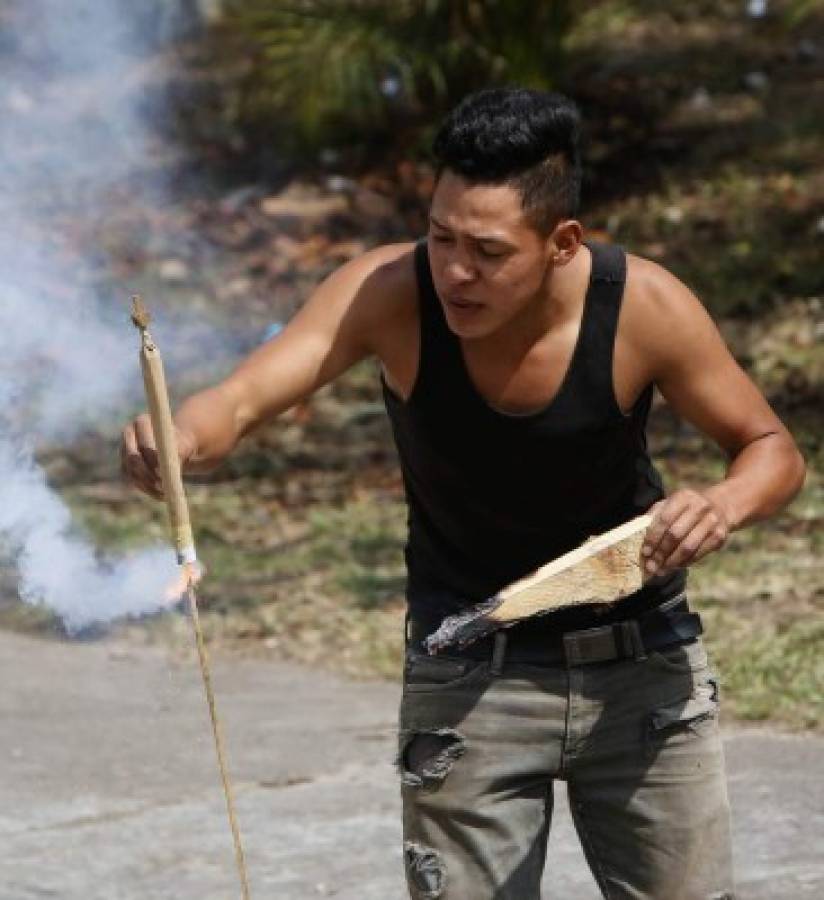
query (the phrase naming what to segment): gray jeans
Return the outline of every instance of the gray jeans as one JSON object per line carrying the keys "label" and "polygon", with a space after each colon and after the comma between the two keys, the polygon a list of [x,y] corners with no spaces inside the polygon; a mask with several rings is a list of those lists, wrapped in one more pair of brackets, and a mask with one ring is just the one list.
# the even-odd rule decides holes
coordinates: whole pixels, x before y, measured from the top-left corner
{"label": "gray jeans", "polygon": [[733,897],[729,810],[718,721],[718,689],[701,640],[651,653],[646,658],[572,667],[504,662],[500,672],[492,672],[490,662],[430,656],[408,649],[400,714],[399,758],[403,804],[404,854],[409,895],[417,900],[539,900],[553,800],[553,779],[566,780],[572,815],[586,858],[604,897],[642,900],[720,900]]}

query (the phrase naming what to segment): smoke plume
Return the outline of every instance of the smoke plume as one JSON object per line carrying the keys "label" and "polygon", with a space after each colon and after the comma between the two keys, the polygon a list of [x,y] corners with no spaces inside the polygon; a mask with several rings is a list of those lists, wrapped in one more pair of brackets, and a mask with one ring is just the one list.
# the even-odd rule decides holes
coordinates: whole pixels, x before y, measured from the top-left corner
{"label": "smoke plume", "polygon": [[[128,3],[124,0],[0,0],[0,546],[12,554],[19,577],[18,592],[23,601],[47,606],[60,615],[69,631],[122,616],[148,613],[164,605],[163,588],[176,573],[171,549],[154,549],[122,559],[103,560],[73,524],[67,506],[48,485],[34,452],[46,442],[68,442],[91,426],[123,415],[140,387],[136,335],[128,322],[127,289],[114,287],[105,256],[89,254],[87,234],[106,232],[107,218],[118,198],[157,193],[167,147],[146,127],[146,111],[158,94],[157,73],[144,59],[174,26],[183,2]],[[155,329],[162,344],[163,328]]]}

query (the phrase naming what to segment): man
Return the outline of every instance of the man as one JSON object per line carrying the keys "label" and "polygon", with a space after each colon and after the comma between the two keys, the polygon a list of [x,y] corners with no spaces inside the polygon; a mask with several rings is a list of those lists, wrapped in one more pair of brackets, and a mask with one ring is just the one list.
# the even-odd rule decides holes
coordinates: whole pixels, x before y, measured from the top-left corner
{"label": "man", "polygon": [[[700,639],[700,620],[687,607],[685,567],[723,546],[730,532],[776,513],[803,484],[804,463],[790,435],[730,354],[702,305],[664,268],[610,246],[586,243],[576,214],[580,180],[577,112],[560,96],[522,90],[492,90],[467,98],[445,121],[433,145],[439,168],[427,242],[380,247],[342,267],[321,285],[280,336],[254,352],[224,382],[185,401],[176,417],[181,459],[187,472],[214,467],[254,428],[285,410],[369,355],[381,361],[384,396],[397,442],[410,512],[407,550],[409,623],[399,746],[407,881],[412,898],[528,900],[539,896],[555,777],[567,780],[573,818],[594,875],[606,898],[731,898],[729,816],[717,719],[717,688]],[[647,579],[642,589],[602,612],[582,607],[526,622],[446,657],[427,657],[420,644],[445,616],[488,596],[552,558],[650,508],[656,517],[643,546]],[[682,488],[667,498],[646,450],[645,425],[655,384],[676,411],[716,441],[731,460],[724,480],[704,490]],[[161,494],[150,424],[142,415],[123,432],[124,470],[133,483],[151,495]]]}

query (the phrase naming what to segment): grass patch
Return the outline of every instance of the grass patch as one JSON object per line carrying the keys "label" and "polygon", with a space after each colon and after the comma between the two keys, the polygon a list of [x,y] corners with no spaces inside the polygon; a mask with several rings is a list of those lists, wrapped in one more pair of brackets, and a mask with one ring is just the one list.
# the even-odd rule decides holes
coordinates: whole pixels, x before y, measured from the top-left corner
{"label": "grass patch", "polygon": [[405,578],[402,555],[405,513],[401,500],[371,493],[336,505],[314,505],[305,516],[292,514],[280,525],[286,532],[279,541],[274,536],[261,547],[246,542],[203,541],[201,553],[214,573],[202,590],[211,637],[228,644],[253,640],[286,656],[363,675],[397,675],[401,660]]}
{"label": "grass patch", "polygon": [[785,631],[764,630],[744,644],[724,669],[727,687],[732,697],[735,713],[745,719],[767,720],[777,718],[795,725],[811,727],[824,725],[824,656],[821,651],[824,646],[824,621],[796,622]]}
{"label": "grass patch", "polygon": [[728,611],[703,608],[702,613],[708,625],[707,642],[722,683],[725,699],[733,715],[743,720],[780,722],[794,728],[821,729],[824,725],[824,622],[821,617],[798,619],[785,626],[770,620],[753,622],[734,615]]}

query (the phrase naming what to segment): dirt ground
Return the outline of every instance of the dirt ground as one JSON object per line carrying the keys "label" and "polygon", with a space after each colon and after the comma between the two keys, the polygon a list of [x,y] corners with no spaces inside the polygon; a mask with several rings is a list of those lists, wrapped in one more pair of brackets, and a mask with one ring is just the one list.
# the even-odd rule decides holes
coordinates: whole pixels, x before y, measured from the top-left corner
{"label": "dirt ground", "polygon": [[[199,675],[193,658],[171,657],[159,648],[112,641],[69,643],[0,631],[0,668],[6,685],[0,697],[0,797],[0,900],[146,900],[222,900],[239,894]],[[328,896],[349,900],[390,900],[403,897],[397,781],[392,766],[397,685],[379,682],[359,683],[297,665],[217,656],[213,674],[227,739],[254,897],[294,900]],[[824,790],[820,776],[824,739],[737,727],[726,731],[740,899],[775,900],[824,896],[824,863],[819,852],[824,825]],[[546,897],[594,900],[598,895],[572,830],[563,793],[559,791],[544,887]]]}

